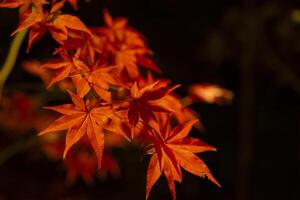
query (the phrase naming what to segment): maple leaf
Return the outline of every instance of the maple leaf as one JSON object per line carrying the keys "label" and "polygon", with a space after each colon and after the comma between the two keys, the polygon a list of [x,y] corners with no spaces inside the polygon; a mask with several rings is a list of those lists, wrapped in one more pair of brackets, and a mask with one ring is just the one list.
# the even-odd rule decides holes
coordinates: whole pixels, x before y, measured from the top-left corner
{"label": "maple leaf", "polygon": [[118,162],[109,152],[105,151],[104,154],[102,162],[102,167],[100,171],[99,172],[99,176],[102,178],[104,178],[108,173],[112,175],[114,177],[119,177],[121,173],[120,170],[120,168]]}
{"label": "maple leaf", "polygon": [[138,66],[140,66],[144,68],[152,70],[159,73],[161,72],[154,62],[154,61],[144,55],[148,54],[152,54],[152,53],[145,45],[140,47],[138,46],[130,47],[127,45],[122,44],[120,49],[114,49],[112,52],[115,58],[115,63],[120,66],[120,71],[125,70],[129,76],[130,79],[137,79],[139,75],[139,70]]}
{"label": "maple leaf", "polygon": [[[173,93],[169,93],[162,98],[160,102],[163,105],[167,105],[174,110],[173,114],[177,121],[181,124],[187,121],[196,119],[198,118],[198,114],[191,109],[191,108],[184,106],[177,95]],[[203,129],[203,126],[199,120],[198,122],[194,124],[194,128],[195,127],[199,130]],[[160,114],[161,116],[161,113],[157,113]]]}
{"label": "maple leaf", "polygon": [[85,182],[89,184],[93,182],[93,176],[97,170],[97,160],[94,155],[87,151],[81,151],[77,152],[67,156],[65,160],[65,164],[67,171],[67,180],[70,184],[74,184],[76,180],[80,177],[82,177]]}
{"label": "maple leaf", "polygon": [[73,152],[66,157],[65,163],[67,170],[67,179],[69,183],[73,184],[80,177],[82,177],[85,182],[89,184],[93,182],[93,176],[96,175],[103,179],[108,173],[112,175],[114,177],[118,177],[120,174],[120,170],[119,165],[117,161],[109,152],[105,151],[103,152],[103,156],[102,160],[101,169],[97,171],[97,161],[96,157],[92,154],[91,153],[87,147],[81,147],[78,152]]}
{"label": "maple leaf", "polygon": [[7,8],[16,8],[24,4],[28,4],[31,3],[31,0],[5,0],[0,3],[0,7]]}
{"label": "maple leaf", "polygon": [[55,71],[55,75],[51,77],[47,87],[50,88],[53,84],[61,81],[68,77],[72,74],[76,74],[81,71],[84,71],[89,70],[87,66],[80,60],[67,54],[65,51],[59,51],[61,59],[54,59],[40,66],[42,68],[50,69]]}
{"label": "maple leaf", "polygon": [[54,118],[46,112],[42,112],[39,110],[41,102],[36,97],[32,97],[27,94],[20,92],[16,91],[11,95],[7,96],[3,96],[0,103],[0,109],[1,107],[0,116],[0,124],[12,134],[19,133],[26,133],[29,129],[39,131],[45,128]]}
{"label": "maple leaf", "polygon": [[87,135],[92,147],[96,153],[98,160],[99,169],[101,165],[102,156],[104,145],[104,131],[103,129],[105,124],[113,113],[111,106],[99,104],[93,107],[90,106],[89,100],[84,101],[81,97],[69,91],[73,104],[66,104],[58,106],[46,107],[47,108],[58,112],[64,115],[56,120],[47,128],[43,131],[38,134],[42,135],[46,133],[60,131],[64,130],[68,130],[66,137],[66,144],[64,152],[64,157],[65,157],[70,148],[76,143],[84,136]]}
{"label": "maple leaf", "polygon": [[[169,92],[171,93],[168,93],[157,102],[156,103],[162,107],[168,107],[172,109],[173,111],[174,116],[180,124],[193,119],[197,119],[198,117],[197,113],[196,113],[191,109],[183,105],[180,99],[180,97],[173,92]],[[138,83],[143,86],[144,86],[155,83],[155,80],[151,73],[148,73],[146,79],[140,76],[138,80]],[[156,113],[156,118],[160,118],[162,117],[167,118],[169,117],[168,113],[163,113],[159,112],[161,113]],[[195,125],[195,127],[199,130],[203,129],[203,127],[199,120]],[[167,86],[170,82],[169,80],[160,80],[160,84],[163,85]]]}
{"label": "maple leaf", "polygon": [[45,84],[48,84],[51,77],[51,75],[47,69],[41,68],[41,63],[39,61],[35,60],[28,60],[26,61],[22,61],[21,65],[23,69],[27,71],[29,73],[36,76],[40,77]]}
{"label": "maple leaf", "polygon": [[44,21],[45,21],[46,16],[44,12],[42,11],[37,11],[35,12],[27,12],[23,15],[19,25],[17,29],[10,35],[12,35],[16,34],[16,33],[33,26]]}
{"label": "maple leaf", "polygon": [[217,85],[209,84],[195,84],[189,87],[189,93],[192,100],[212,104],[214,103],[222,105],[222,104],[231,103],[234,96],[233,92]]}
{"label": "maple leaf", "polygon": [[[120,74],[127,75],[129,79],[134,80],[138,78],[139,72],[138,65],[145,68],[155,71],[159,73],[160,69],[156,65],[151,59],[144,55],[151,55],[152,51],[147,47],[143,38],[141,34],[137,31],[127,25],[128,20],[125,18],[115,18],[114,20],[106,9],[103,12],[104,21],[107,27],[97,29],[97,31],[107,36],[109,42],[108,46],[110,47],[108,49],[115,59],[115,64],[119,66],[120,70]],[[127,77],[123,78],[126,80]]]}
{"label": "maple leaf", "polygon": [[[32,128],[35,119],[34,116],[34,104],[36,103],[35,101],[25,94],[18,92],[17,92],[11,97],[4,96],[0,103],[1,110],[0,115],[0,121],[1,125],[8,129],[12,130],[17,129],[26,130],[24,129]],[[21,121],[22,123],[19,122]]]}
{"label": "maple leaf", "polygon": [[72,4],[71,5],[76,11],[78,9],[78,5],[76,4],[78,4],[78,0],[66,0],[70,3],[68,4]]}
{"label": "maple leaf", "polygon": [[115,56],[115,63],[119,66],[120,70],[119,74],[120,73],[121,74],[123,70],[126,70],[126,75],[128,75],[130,79],[136,79],[139,75],[139,70],[137,65],[137,61],[135,53],[135,51],[129,50],[125,50],[121,51],[118,51]]}
{"label": "maple leaf", "polygon": [[101,29],[101,31],[102,31],[107,35],[111,42],[115,42],[116,39],[121,39],[122,41],[121,36],[122,38],[124,34],[123,33],[127,26],[128,20],[125,18],[119,18],[113,19],[107,9],[104,9],[103,11],[103,15],[104,21],[106,25],[108,28]]}
{"label": "maple leaf", "polygon": [[[45,68],[47,67],[41,67],[42,65],[39,61],[35,60],[29,60],[21,62],[21,65],[23,69],[32,75],[37,76],[43,81],[45,85],[46,85],[50,86],[54,83],[48,84],[55,78],[53,77],[58,76],[58,73],[54,74],[48,69]],[[74,88],[70,80],[65,79],[65,80],[60,81],[58,84],[58,86],[61,90],[72,89]]]}
{"label": "maple leaf", "polygon": [[143,55],[137,55],[137,63],[141,66],[147,69],[149,69],[158,73],[161,73],[161,70],[160,69],[153,60],[148,57],[147,57]]}
{"label": "maple leaf", "polygon": [[87,70],[80,72],[80,73],[73,76],[72,77],[73,82],[79,96],[83,97],[92,89],[102,98],[107,102],[111,102],[111,94],[108,90],[110,85],[120,85],[120,84],[111,72],[112,70],[116,68],[116,66],[107,66],[93,67],[93,66],[90,68],[86,66],[87,67],[83,68]]}
{"label": "maple leaf", "polygon": [[[82,178],[88,184],[92,183],[94,175],[98,175],[102,180],[108,173],[117,178],[120,174],[120,170],[118,162],[111,154],[108,150],[104,150],[102,159],[101,164],[101,168],[99,171],[97,168],[97,157],[93,154],[93,150],[89,142],[86,136],[81,139],[76,147],[70,150],[64,161],[65,166],[67,173],[67,180],[69,184],[74,184],[78,178]],[[46,134],[39,139],[41,139],[42,149],[49,159],[54,160],[59,160],[64,151],[64,141],[61,135],[55,134]],[[105,148],[117,147],[121,147],[125,144],[120,144],[123,140],[119,135],[115,134],[107,134],[105,138]],[[113,137],[115,141],[114,140],[112,144],[109,138],[107,141],[107,137]]]}
{"label": "maple leaf", "polygon": [[181,182],[182,176],[181,169],[180,167],[193,174],[202,177],[207,177],[211,181],[220,187],[220,184],[219,184],[203,161],[194,154],[197,153],[201,153],[207,151],[217,151],[214,147],[208,145],[199,139],[191,137],[186,137],[197,120],[192,120],[171,129],[168,122],[161,126],[155,123],[151,123],[152,127],[149,133],[149,137],[153,143],[153,147],[147,151],[154,154],[151,157],[147,172],[146,199],[148,199],[151,189],[162,173],[164,173],[174,200],[176,199],[175,181]]}
{"label": "maple leaf", "polygon": [[124,103],[121,107],[123,109],[128,109],[128,118],[131,125],[132,125],[134,128],[140,119],[146,123],[155,118],[154,112],[173,112],[169,105],[163,105],[160,101],[160,99],[170,92],[179,86],[175,86],[171,88],[167,87],[165,84],[161,84],[158,80],[157,82],[147,85],[142,88],[139,88],[136,81],[132,86],[130,91],[132,100]]}
{"label": "maple leaf", "polygon": [[[60,2],[65,3],[67,1],[73,8],[73,9],[77,10],[78,9],[78,5],[76,4],[78,4],[78,0],[63,0]],[[51,3],[54,4],[58,1],[56,0],[52,0]]]}
{"label": "maple leaf", "polygon": [[88,34],[88,35],[92,35],[92,33],[90,31],[78,17],[72,15],[66,14],[62,14],[57,16],[56,16],[52,22],[48,24],[49,30],[52,36],[57,42],[61,43],[66,40],[68,39],[69,33],[69,32],[73,30]]}
{"label": "maple leaf", "polygon": [[93,65],[96,63],[106,64],[109,63],[108,61],[106,48],[107,44],[107,39],[105,36],[98,34],[92,27],[89,31],[93,34],[89,35],[84,35],[77,31],[77,32],[74,31],[69,33],[69,35],[68,39],[62,42],[60,47],[56,50],[56,52],[63,51],[75,51],[75,54],[78,58],[82,60],[87,60],[88,65]]}
{"label": "maple leaf", "polygon": [[[136,30],[128,25],[128,19],[123,17],[113,18],[110,14],[107,9],[103,9],[103,16],[106,27],[104,27],[97,30],[101,32],[108,37],[110,42],[114,43],[119,45],[122,44],[130,48],[131,47],[136,47],[134,48],[141,47],[146,47],[146,45],[143,36]],[[151,51],[148,49],[149,54]]]}
{"label": "maple leaf", "polygon": [[19,10],[20,16],[21,16],[31,8],[31,5],[34,5],[36,9],[37,9],[41,10],[43,5],[48,4],[47,0],[2,0],[0,4],[0,8],[19,8]]}
{"label": "maple leaf", "polygon": [[52,5],[50,12],[45,11],[41,8],[35,10],[35,12],[27,12],[22,15],[22,19],[18,27],[12,34],[13,35],[25,29],[29,28],[29,37],[27,51],[31,48],[32,44],[42,37],[48,30],[52,36],[57,42],[61,44],[68,39],[71,33],[77,31],[89,35],[93,35],[90,31],[78,17],[72,15],[66,14],[59,14],[59,10],[63,7],[64,1]]}
{"label": "maple leaf", "polygon": [[120,48],[122,49],[116,51],[115,54],[115,61],[116,65],[120,66],[120,71],[125,70],[129,76],[130,79],[137,79],[139,75],[139,70],[138,66],[140,66],[144,68],[149,69],[158,73],[162,72],[160,70],[154,62],[154,61],[144,55],[149,53],[149,49],[143,47],[141,48]]}

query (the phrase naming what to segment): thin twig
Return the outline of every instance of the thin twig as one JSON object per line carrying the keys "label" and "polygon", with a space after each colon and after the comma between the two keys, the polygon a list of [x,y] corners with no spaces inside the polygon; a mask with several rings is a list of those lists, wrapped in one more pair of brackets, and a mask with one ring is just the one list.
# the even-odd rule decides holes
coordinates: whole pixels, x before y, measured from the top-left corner
{"label": "thin twig", "polygon": [[5,83],[14,66],[16,62],[19,51],[22,43],[27,33],[27,29],[17,33],[12,42],[7,56],[3,66],[1,70],[0,71],[0,99],[2,95],[2,91]]}

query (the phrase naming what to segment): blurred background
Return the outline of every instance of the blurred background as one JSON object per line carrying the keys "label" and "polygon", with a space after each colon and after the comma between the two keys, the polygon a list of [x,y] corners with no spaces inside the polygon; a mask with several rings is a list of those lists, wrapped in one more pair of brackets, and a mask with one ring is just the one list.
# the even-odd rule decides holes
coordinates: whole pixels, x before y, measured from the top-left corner
{"label": "blurred background", "polygon": [[[199,83],[212,83],[233,91],[234,98],[231,104],[224,105],[199,103],[191,106],[199,113],[205,131],[192,133],[218,149],[218,152],[204,153],[199,156],[204,159],[217,179],[221,183],[222,188],[217,187],[208,181],[184,172],[183,183],[177,185],[177,199],[195,200],[202,199],[235,200],[300,199],[300,58],[300,0],[211,0],[207,1],[191,0],[96,0],[83,1],[79,0],[79,11],[66,10],[79,16],[87,25],[94,26],[103,25],[102,9],[107,6],[113,16],[123,16],[129,18],[129,23],[143,34],[154,53],[154,58],[163,71],[163,76],[183,85],[179,92],[183,94],[190,84]],[[120,165],[120,175],[94,179],[93,183],[87,184],[81,179],[72,184],[67,184],[65,171],[61,160],[50,161],[32,141],[35,133],[32,129],[21,135],[4,127],[8,119],[4,116],[2,120],[0,141],[0,199],[64,199],[68,200],[101,199],[105,200],[132,199],[144,199],[148,159],[142,159],[143,151],[134,146],[112,150]],[[42,96],[48,100],[55,99],[55,94],[50,92],[44,94],[45,90],[39,79],[31,76],[20,67],[21,61],[36,58],[42,60],[50,57],[56,44],[47,35],[33,47],[31,53],[25,54],[25,44],[18,62],[6,85],[6,90],[19,95],[13,102],[22,108],[32,101],[21,97],[26,94],[35,98]],[[9,36],[17,26],[18,15],[16,10],[0,9],[0,63],[3,63],[11,40]],[[150,199],[157,200],[172,199],[165,180],[161,178],[151,192]]]}

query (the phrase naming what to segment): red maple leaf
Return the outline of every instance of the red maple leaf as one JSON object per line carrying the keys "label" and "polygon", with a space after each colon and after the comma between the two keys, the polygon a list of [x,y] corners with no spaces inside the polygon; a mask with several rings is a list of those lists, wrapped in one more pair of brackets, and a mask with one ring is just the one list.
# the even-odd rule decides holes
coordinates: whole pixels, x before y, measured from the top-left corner
{"label": "red maple leaf", "polygon": [[158,81],[151,84],[145,86],[141,88],[139,88],[136,82],[132,86],[130,91],[132,100],[126,102],[120,107],[123,109],[128,109],[128,118],[131,125],[135,127],[139,120],[143,120],[146,123],[150,121],[151,119],[155,119],[154,112],[173,112],[169,105],[165,105],[159,100],[161,99],[170,92],[179,86],[175,86],[171,88],[167,87],[164,83],[162,83]]}
{"label": "red maple leaf", "polygon": [[82,61],[75,57],[68,55],[68,53],[64,51],[59,51],[60,57],[62,58],[58,59],[54,59],[40,66],[41,68],[45,68],[53,70],[55,72],[53,76],[51,78],[49,82],[47,87],[49,88],[54,84],[63,80],[73,74],[78,74],[79,72],[89,70],[87,66]]}
{"label": "red maple leaf", "polygon": [[60,14],[58,11],[64,6],[64,0],[63,2],[59,2],[53,5],[50,12],[44,10],[40,7],[36,7],[40,9],[38,9],[24,13],[21,18],[22,19],[18,28],[14,31],[12,35],[25,29],[29,28],[29,36],[27,52],[31,48],[32,44],[42,37],[48,30],[52,36],[57,42],[61,44],[68,39],[71,33],[75,33],[79,32],[76,37],[82,33],[89,35],[92,35],[88,28],[84,24],[78,17],[72,15],[66,14]]}
{"label": "red maple leaf", "polygon": [[104,145],[104,127],[105,125],[113,114],[113,110],[110,105],[106,105],[96,104],[96,106],[91,107],[89,100],[84,101],[81,97],[69,91],[73,104],[66,104],[58,106],[46,107],[47,108],[58,112],[64,115],[56,120],[47,128],[38,135],[42,135],[46,133],[60,131],[64,130],[68,130],[66,137],[66,144],[64,152],[64,157],[65,157],[70,148],[76,143],[84,136],[87,135],[92,146],[97,155],[99,168],[101,165],[102,156]]}
{"label": "red maple leaf", "polygon": [[[60,2],[65,3],[67,1],[73,8],[73,9],[77,10],[78,9],[78,5],[76,4],[78,4],[78,0],[63,0]],[[54,4],[59,0],[52,0],[51,3]]]}
{"label": "red maple leaf", "polygon": [[128,76],[129,79],[133,80],[137,79],[139,75],[139,71],[138,66],[153,70],[159,73],[160,69],[156,65],[153,60],[147,57],[146,55],[151,55],[152,52],[147,46],[142,35],[137,31],[128,25],[128,20],[125,18],[113,18],[106,9],[103,12],[104,22],[105,20],[106,27],[102,27],[97,29],[97,31],[108,38],[108,42],[107,49],[113,56],[115,64],[119,66],[119,70],[122,75]]}
{"label": "red maple leaf", "polygon": [[215,179],[208,168],[203,161],[194,154],[197,153],[201,153],[207,151],[215,151],[215,148],[206,144],[197,138],[190,137],[186,137],[197,120],[192,120],[171,129],[168,122],[161,126],[156,123],[152,123],[152,127],[149,132],[149,136],[154,146],[147,151],[153,153],[149,165],[147,173],[146,200],[148,198],[151,189],[162,173],[164,173],[174,200],[176,198],[175,181],[181,182],[182,176],[181,167],[189,172],[198,176],[205,177],[220,187],[220,185]]}
{"label": "red maple leaf", "polygon": [[86,69],[85,70],[79,73],[72,76],[73,83],[76,88],[79,95],[79,96],[83,97],[92,89],[103,99],[108,102],[111,102],[111,94],[108,90],[110,85],[120,85],[119,81],[115,78],[111,71],[117,67],[113,66],[101,66],[99,67],[95,66],[89,67],[87,66],[82,69]]}
{"label": "red maple leaf", "polygon": [[2,0],[0,4],[0,8],[19,8],[20,13],[21,15],[29,9],[30,9],[32,4],[36,7],[36,8],[41,9],[43,5],[48,4],[47,0]]}

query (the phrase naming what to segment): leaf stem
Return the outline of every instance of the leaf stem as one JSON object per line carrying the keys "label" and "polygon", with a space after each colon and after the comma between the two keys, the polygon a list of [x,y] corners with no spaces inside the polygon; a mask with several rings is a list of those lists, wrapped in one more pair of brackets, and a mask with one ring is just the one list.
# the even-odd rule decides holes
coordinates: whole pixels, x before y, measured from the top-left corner
{"label": "leaf stem", "polygon": [[0,99],[2,95],[2,91],[5,83],[14,66],[16,62],[19,51],[22,43],[26,35],[27,31],[27,29],[23,30],[24,31],[19,32],[15,35],[10,47],[9,51],[3,66],[1,70],[0,71]]}

